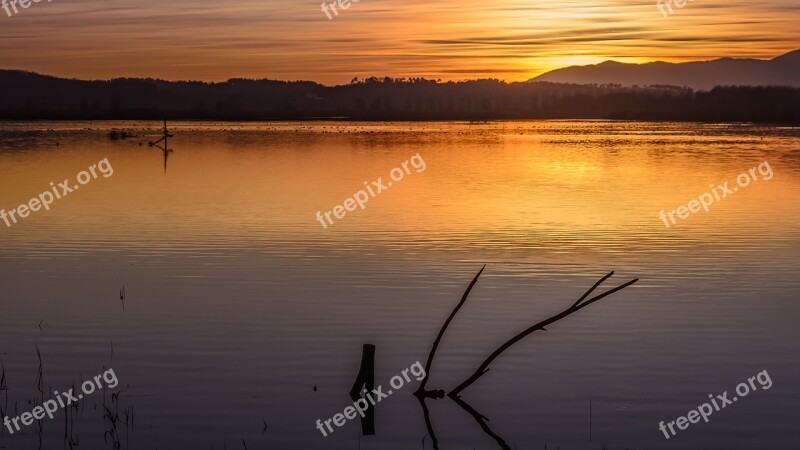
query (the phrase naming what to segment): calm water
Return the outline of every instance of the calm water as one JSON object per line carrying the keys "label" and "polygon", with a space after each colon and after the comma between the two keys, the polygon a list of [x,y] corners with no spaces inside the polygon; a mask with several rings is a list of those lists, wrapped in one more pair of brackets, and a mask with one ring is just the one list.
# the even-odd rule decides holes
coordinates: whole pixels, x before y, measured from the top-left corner
{"label": "calm water", "polygon": [[[120,381],[119,411],[133,407],[133,426],[117,425],[123,449],[225,449],[290,449],[431,449],[431,442],[412,383],[378,404],[375,436],[362,437],[355,419],[324,439],[314,424],[346,408],[365,342],[377,345],[376,383],[382,384],[418,360],[424,363],[437,332],[476,271],[488,265],[471,296],[446,333],[433,364],[428,388],[453,389],[503,342],[535,322],[562,311],[610,269],[617,272],[604,286],[612,287],[638,276],[641,281],[518,343],[492,364],[492,370],[462,394],[511,448],[612,449],[800,449],[800,276],[800,129],[739,125],[540,121],[485,123],[173,123],[166,171],[162,152],[147,146],[160,124],[120,122],[4,123],[0,128],[0,207],[9,210],[83,170],[107,157],[114,175],[101,177],[8,228],[0,221],[0,349],[8,390],[0,393],[0,404],[11,417],[32,409],[41,350],[44,390],[62,390],[111,366]],[[446,398],[426,402],[441,450],[500,448],[460,406]],[[773,388],[756,391],[666,441],[657,423],[673,420],[766,369]],[[767,160],[775,177],[757,182],[666,229],[658,212],[673,209]],[[325,230],[315,218],[360,190],[419,152],[426,165]],[[102,436],[113,427],[102,413],[103,394],[95,393],[71,416],[69,434],[85,449],[109,448]],[[62,410],[55,419],[35,424],[11,435],[4,429],[0,447],[9,449],[64,448],[65,418]],[[105,137],[112,127],[127,128],[139,136],[115,142]],[[592,442],[589,438],[589,400],[592,404]],[[118,291],[125,287],[124,311]]]}

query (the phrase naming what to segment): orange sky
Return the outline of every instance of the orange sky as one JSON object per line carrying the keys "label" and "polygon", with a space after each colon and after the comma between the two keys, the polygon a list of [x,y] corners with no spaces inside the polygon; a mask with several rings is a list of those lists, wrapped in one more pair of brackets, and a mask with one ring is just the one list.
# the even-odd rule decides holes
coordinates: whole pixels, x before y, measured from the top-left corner
{"label": "orange sky", "polygon": [[10,17],[0,8],[0,68],[25,69],[53,75],[93,79],[125,76],[218,81],[234,77],[314,80],[328,84],[348,82],[353,76],[421,76],[454,80],[490,77],[513,81],[525,80],[564,65],[597,63],[610,58],[626,62],[705,60],[724,56],[769,58],[800,48],[800,3],[796,0],[727,1],[693,0],[664,18],[653,0],[575,0],[547,2],[526,0],[361,0],[331,20],[321,11],[320,0],[243,0],[239,1],[177,0],[163,1],[141,0],[56,0],[49,3],[43,0]]}

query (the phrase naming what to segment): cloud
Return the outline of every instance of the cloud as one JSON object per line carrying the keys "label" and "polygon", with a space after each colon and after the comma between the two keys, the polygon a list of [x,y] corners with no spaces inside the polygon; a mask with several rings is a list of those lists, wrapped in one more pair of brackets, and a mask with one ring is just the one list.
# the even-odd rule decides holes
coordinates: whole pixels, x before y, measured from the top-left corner
{"label": "cloud", "polygon": [[86,78],[109,78],[119,76],[148,76],[176,79],[224,80],[233,77],[308,79],[330,83],[347,81],[354,76],[429,76],[460,80],[462,74],[489,75],[510,80],[525,80],[577,56],[631,61],[709,59],[724,56],[769,58],[798,47],[800,5],[794,0],[732,1],[694,0],[665,19],[656,9],[655,1],[632,3],[628,0],[571,0],[560,2],[531,2],[527,0],[462,1],[442,0],[362,0],[329,21],[316,2],[264,0],[219,1],[199,0],[173,0],[169,2],[146,0],[57,0],[37,3],[13,17],[0,17],[0,58],[3,67],[33,70],[50,74]]}

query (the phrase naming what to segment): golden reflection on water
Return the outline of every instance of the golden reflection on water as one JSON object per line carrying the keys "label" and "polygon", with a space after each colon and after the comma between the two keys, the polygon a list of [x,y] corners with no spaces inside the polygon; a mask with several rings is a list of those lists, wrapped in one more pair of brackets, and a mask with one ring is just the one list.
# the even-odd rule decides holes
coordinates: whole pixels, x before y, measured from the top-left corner
{"label": "golden reflection on water", "polygon": [[[635,442],[652,449],[663,442],[654,424],[697,403],[697,392],[722,389],[765,367],[782,379],[797,379],[796,328],[800,235],[795,222],[800,208],[800,147],[797,129],[740,125],[553,121],[480,123],[174,123],[166,173],[162,152],[148,147],[160,123],[8,123],[0,127],[0,208],[10,209],[106,157],[114,175],[93,181],[8,229],[0,223],[0,280],[4,286],[1,337],[10,353],[4,357],[6,371],[18,380],[36,371],[34,343],[41,344],[50,372],[84,373],[105,362],[109,339],[117,345],[113,368],[134,388],[141,417],[162,428],[139,427],[138,441],[171,448],[199,448],[226,435],[245,436],[254,417],[268,417],[271,427],[267,437],[280,448],[313,448],[319,441],[311,425],[320,413],[338,409],[350,383],[362,343],[376,341],[395,368],[428,353],[431,339],[467,282],[484,263],[489,265],[468,305],[448,331],[437,365],[437,376],[455,380],[512,333],[555,310],[611,269],[622,279],[641,278],[635,287],[508,354],[503,365],[470,396],[502,389],[488,404],[503,436],[529,449],[554,440],[577,447],[586,399],[595,398],[605,409],[603,425],[615,448]],[[775,447],[796,424],[796,407],[785,402],[792,394],[769,397],[704,434],[696,434],[685,448],[706,449],[718,444]],[[757,182],[666,229],[658,212],[672,210],[768,159],[775,177]],[[324,230],[314,216],[344,202],[369,181],[374,181],[418,153],[427,169],[410,175]],[[422,432],[417,404],[398,399],[394,422],[371,444],[380,449],[417,446]],[[437,405],[436,429],[460,448],[473,448],[484,437],[463,426],[463,413]],[[737,435],[751,415],[768,418],[778,432]],[[130,128],[139,137],[113,142],[105,136],[111,128]],[[126,284],[129,308],[123,313],[115,294]],[[328,383],[318,394],[308,387]],[[53,325],[40,332],[39,320]],[[102,439],[102,431],[84,437]]]}
{"label": "golden reflection on water", "polygon": [[[138,130],[139,137],[124,141],[109,141],[104,136],[106,128],[148,124],[86,124],[90,132],[63,124],[54,131],[33,131],[40,125],[16,126],[15,149],[2,152],[0,169],[1,207],[8,210],[47,189],[50,181],[59,182],[107,156],[115,170],[112,177],[98,179],[53,205],[52,211],[36,213],[4,232],[11,243],[91,234],[131,243],[170,235],[188,240],[221,233],[230,239],[260,239],[276,234],[346,239],[352,233],[406,233],[416,239],[435,241],[448,237],[524,233],[532,239],[538,234],[570,240],[592,239],[600,245],[608,233],[646,240],[652,245],[677,237],[710,238],[735,231],[772,235],[792,232],[793,219],[800,213],[796,132],[743,127],[684,124],[581,122],[504,122],[474,125],[461,123],[365,124],[329,123],[266,124],[172,124],[175,135],[165,174],[161,151],[138,145],[156,130]],[[669,212],[710,190],[709,184],[735,183],[735,176],[769,159],[775,177],[751,185],[666,229],[658,212]],[[424,173],[414,170],[382,193],[324,230],[314,216],[317,211],[327,212],[362,188],[364,181],[389,180],[389,171],[418,153],[427,164]]]}

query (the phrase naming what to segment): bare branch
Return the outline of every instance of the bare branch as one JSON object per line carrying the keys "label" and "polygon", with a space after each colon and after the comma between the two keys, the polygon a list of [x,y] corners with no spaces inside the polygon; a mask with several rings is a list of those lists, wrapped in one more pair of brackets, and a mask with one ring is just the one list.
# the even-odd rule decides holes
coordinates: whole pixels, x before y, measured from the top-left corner
{"label": "bare branch", "polygon": [[470,377],[464,381],[447,395],[455,400],[461,391],[473,383],[487,372],[488,372],[490,363],[514,344],[523,339],[536,330],[545,330],[545,326],[562,319],[597,301],[631,285],[637,282],[638,278],[596,296],[582,303],[581,302],[604,281],[613,275],[613,271],[601,279],[576,302],[571,306],[560,313],[553,316],[530,327],[517,335],[502,345],[491,354],[487,358]]}
{"label": "bare branch", "polygon": [[465,304],[469,294],[486,266],[484,265],[476,275],[465,291],[460,301],[451,313],[444,323],[435,340],[431,349],[425,368],[425,375],[419,387],[415,393],[418,396],[422,396],[440,398],[444,396],[443,390],[427,391],[425,387],[429,377],[433,358],[440,342],[448,326],[462,306]]}
{"label": "bare branch", "polygon": [[612,271],[598,281],[575,302],[572,306],[573,308],[577,306],[592,292],[603,282],[612,276],[613,276],[614,272],[615,271]]}

